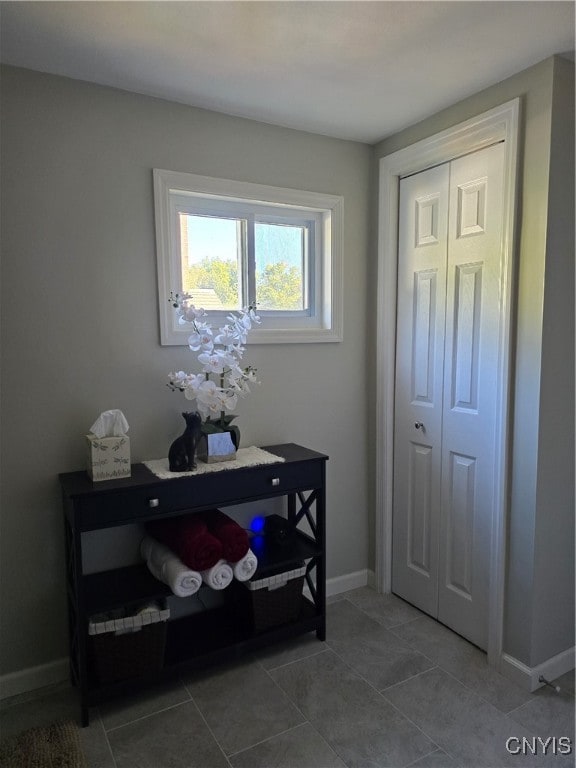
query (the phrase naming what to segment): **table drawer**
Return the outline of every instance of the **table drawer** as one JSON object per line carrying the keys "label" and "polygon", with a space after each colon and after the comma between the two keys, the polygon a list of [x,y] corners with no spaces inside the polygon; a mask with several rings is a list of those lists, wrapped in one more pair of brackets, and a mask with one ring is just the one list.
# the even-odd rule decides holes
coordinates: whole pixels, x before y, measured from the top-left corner
{"label": "table drawer", "polygon": [[76,509],[80,529],[84,531],[132,522],[136,522],[140,519],[144,520],[159,512],[168,510],[170,494],[155,486],[150,487],[96,494],[92,496],[86,496],[76,501]]}
{"label": "table drawer", "polygon": [[[310,461],[299,463],[288,462],[262,466],[252,469],[237,472],[236,483],[230,500],[237,498],[248,499],[252,497],[265,497],[271,495],[279,495],[300,490],[307,490],[322,487],[322,462]],[[222,476],[221,484],[226,481]]]}
{"label": "table drawer", "polygon": [[148,519],[164,514],[248,501],[322,487],[322,462],[318,461],[280,463],[237,470],[224,470],[195,477],[177,478],[126,489],[114,490],[87,495],[77,499],[76,508],[81,530],[89,530]]}

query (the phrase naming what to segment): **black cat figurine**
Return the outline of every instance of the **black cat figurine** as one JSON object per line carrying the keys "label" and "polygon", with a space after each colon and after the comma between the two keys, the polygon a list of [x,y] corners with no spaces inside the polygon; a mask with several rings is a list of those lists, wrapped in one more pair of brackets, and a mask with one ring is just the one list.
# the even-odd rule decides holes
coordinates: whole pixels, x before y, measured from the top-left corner
{"label": "black cat figurine", "polygon": [[197,412],[184,412],[182,415],[186,422],[186,428],[182,435],[175,440],[170,447],[168,456],[169,460],[169,469],[173,472],[180,472],[191,471],[196,468],[195,457],[196,450],[201,434],[201,415]]}

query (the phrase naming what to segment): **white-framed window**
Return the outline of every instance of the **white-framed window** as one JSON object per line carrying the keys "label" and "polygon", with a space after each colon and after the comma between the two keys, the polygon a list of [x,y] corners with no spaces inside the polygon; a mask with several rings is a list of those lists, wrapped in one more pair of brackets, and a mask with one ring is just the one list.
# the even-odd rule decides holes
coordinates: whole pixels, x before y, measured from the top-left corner
{"label": "white-framed window", "polygon": [[161,341],[162,345],[186,345],[190,331],[178,323],[169,300],[170,293],[190,293],[196,306],[204,307],[210,314],[210,322],[215,325],[225,324],[228,312],[254,303],[263,322],[250,332],[249,343],[333,342],[342,340],[342,273],[343,197],[154,169],[154,186]]}

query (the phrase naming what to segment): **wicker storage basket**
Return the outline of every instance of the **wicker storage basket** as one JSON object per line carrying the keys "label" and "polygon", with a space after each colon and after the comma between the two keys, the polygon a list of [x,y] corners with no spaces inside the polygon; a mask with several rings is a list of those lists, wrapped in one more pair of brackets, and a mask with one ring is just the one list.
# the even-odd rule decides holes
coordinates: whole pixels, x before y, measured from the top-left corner
{"label": "wicker storage basket", "polygon": [[303,563],[290,570],[261,579],[245,582],[241,585],[245,588],[246,599],[251,616],[254,631],[258,632],[293,621],[299,616],[301,606],[302,592],[306,568]]}
{"label": "wicker storage basket", "polygon": [[[160,619],[153,617],[151,623],[147,623],[135,630],[105,631],[97,634],[93,633],[93,622],[89,628],[89,649],[91,666],[96,681],[102,684],[118,682],[135,678],[159,671],[163,668],[166,639],[168,610],[165,609],[157,613],[163,617]],[[133,617],[125,617],[127,626],[131,626]]]}

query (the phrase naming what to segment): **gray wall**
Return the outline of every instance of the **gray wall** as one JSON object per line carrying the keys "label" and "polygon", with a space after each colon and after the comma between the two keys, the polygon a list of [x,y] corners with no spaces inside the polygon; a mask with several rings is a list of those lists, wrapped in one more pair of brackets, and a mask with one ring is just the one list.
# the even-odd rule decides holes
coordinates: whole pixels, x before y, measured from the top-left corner
{"label": "gray wall", "polygon": [[[572,107],[566,93],[573,87],[573,64],[553,57],[469,98],[376,145],[374,161],[519,96],[522,108],[518,214],[518,248],[516,270],[512,399],[512,423],[510,493],[504,651],[531,667],[574,645],[573,619],[574,589],[573,517],[574,509],[573,384],[574,354],[573,312],[574,260],[573,233],[573,160],[564,149],[574,136],[567,117]],[[566,422],[558,419],[558,402],[566,403]],[[551,154],[551,143],[557,139],[562,143]],[[551,364],[551,370],[542,374],[542,367]],[[565,378],[561,384],[556,377],[561,374]]]}
{"label": "gray wall", "polygon": [[575,421],[574,332],[575,283],[574,278],[575,255],[574,226],[575,197],[574,190],[574,64],[558,57],[554,63],[549,190],[544,291],[542,343],[542,368],[540,392],[540,424],[538,446],[538,470],[536,496],[537,514],[535,530],[534,592],[534,610],[532,620],[532,663],[537,664],[566,649],[566,638],[571,638],[574,645],[575,612],[574,597],[574,425]]}
{"label": "gray wall", "polygon": [[0,675],[54,660],[67,655],[63,535],[57,473],[84,468],[84,434],[101,410],[122,408],[129,422],[133,461],[165,456],[171,440],[181,431],[184,401],[164,386],[168,370],[193,368],[194,359],[186,348],[159,346],[152,182],[153,167],[341,195],[345,198],[344,285],[344,339],[342,343],[250,347],[245,360],[258,368],[263,384],[238,407],[244,445],[297,442],[328,454],[328,577],[341,576],[367,568],[366,319],[370,148],[364,145],[266,125],[68,79],[8,67],[2,68],[2,446],[1,591],[3,644]]}

